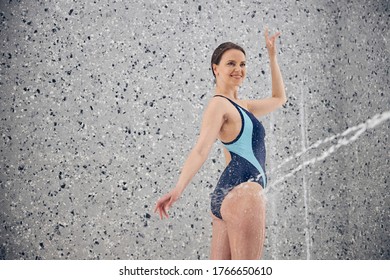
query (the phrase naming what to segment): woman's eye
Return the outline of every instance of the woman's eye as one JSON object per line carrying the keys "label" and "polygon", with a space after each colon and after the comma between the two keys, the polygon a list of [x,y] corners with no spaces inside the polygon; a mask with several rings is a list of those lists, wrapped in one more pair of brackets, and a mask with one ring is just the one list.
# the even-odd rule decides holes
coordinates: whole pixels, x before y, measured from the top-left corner
{"label": "woman's eye", "polygon": [[246,65],[247,64],[243,63],[242,62],[241,67],[246,67]]}
{"label": "woman's eye", "polygon": [[234,66],[235,65],[234,62],[229,62],[228,65],[230,65]]}

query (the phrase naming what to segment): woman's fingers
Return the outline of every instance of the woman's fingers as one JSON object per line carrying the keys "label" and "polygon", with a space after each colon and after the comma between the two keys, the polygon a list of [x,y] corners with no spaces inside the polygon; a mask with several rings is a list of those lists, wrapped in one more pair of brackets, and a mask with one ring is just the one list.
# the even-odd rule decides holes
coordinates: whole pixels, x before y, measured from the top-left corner
{"label": "woman's fingers", "polygon": [[160,217],[161,220],[162,218],[162,216],[161,205],[159,205],[157,204],[154,211],[156,213],[157,211]]}
{"label": "woman's fingers", "polygon": [[153,211],[155,214],[158,210],[158,205],[157,202]]}
{"label": "woman's fingers", "polygon": [[174,200],[173,196],[171,196],[169,201],[168,202],[166,207],[168,211],[169,210],[174,202]]}
{"label": "woman's fingers", "polygon": [[166,207],[161,207],[160,218],[161,219],[163,219],[163,216],[166,216],[164,217],[169,218]]}
{"label": "woman's fingers", "polygon": [[164,215],[167,218],[169,218],[168,211],[171,207],[178,199],[180,195],[180,194],[177,193],[177,191],[171,191],[160,198],[157,202],[155,207],[154,212],[157,212],[158,210],[160,217],[160,219],[163,219]]}
{"label": "woman's fingers", "polygon": [[160,209],[161,205],[163,202],[164,197],[160,198],[156,203],[156,205],[154,211],[155,213]]}
{"label": "woman's fingers", "polygon": [[271,42],[272,44],[276,39],[278,37],[281,35],[281,32],[278,32],[273,35],[274,36],[269,37],[269,33],[268,26],[266,26],[264,30],[264,32],[266,43],[268,46]]}
{"label": "woman's fingers", "polygon": [[168,218],[168,215],[166,211],[166,207],[163,205],[161,205],[157,207],[155,212],[157,212],[157,210],[161,220],[162,218],[163,220],[163,216],[164,216]]}
{"label": "woman's fingers", "polygon": [[158,210],[160,218],[160,219],[164,218],[162,216],[162,211],[160,207]]}
{"label": "woman's fingers", "polygon": [[166,202],[165,207],[164,205],[161,209],[163,210],[163,214],[164,214],[166,218],[169,218],[168,211],[171,207],[174,202],[174,200],[172,196],[168,199],[170,200]]}
{"label": "woman's fingers", "polygon": [[281,32],[276,32],[274,35],[270,36],[269,35],[268,26],[266,26],[264,30],[265,35],[266,47],[268,50],[269,55],[273,57],[274,56],[276,55],[276,40],[281,34]]}
{"label": "woman's fingers", "polygon": [[272,36],[272,41],[275,41],[277,37],[279,37],[281,34],[281,32],[277,32],[276,34]]}
{"label": "woman's fingers", "polygon": [[167,218],[169,218],[168,212],[167,212],[173,203],[174,202],[173,199],[172,195],[169,193],[167,194],[166,194],[157,201],[154,211],[156,214],[157,210],[159,213],[160,219],[163,219],[164,215]]}

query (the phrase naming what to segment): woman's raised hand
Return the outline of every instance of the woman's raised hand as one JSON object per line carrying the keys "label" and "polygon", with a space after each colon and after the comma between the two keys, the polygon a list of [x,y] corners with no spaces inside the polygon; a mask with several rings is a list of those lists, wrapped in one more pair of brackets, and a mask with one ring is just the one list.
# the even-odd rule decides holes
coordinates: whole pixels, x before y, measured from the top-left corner
{"label": "woman's raised hand", "polygon": [[281,34],[281,32],[278,32],[273,35],[274,36],[269,37],[269,33],[268,28],[266,25],[264,32],[265,32],[265,36],[266,46],[268,50],[269,56],[272,57],[276,56],[276,40]]}

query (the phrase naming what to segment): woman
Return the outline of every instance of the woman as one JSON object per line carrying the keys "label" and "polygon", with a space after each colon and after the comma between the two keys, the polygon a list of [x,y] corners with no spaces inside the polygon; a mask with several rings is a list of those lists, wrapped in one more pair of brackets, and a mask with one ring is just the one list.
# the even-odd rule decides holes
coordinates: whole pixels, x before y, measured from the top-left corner
{"label": "woman", "polygon": [[246,75],[245,52],[240,46],[229,42],[222,44],[214,51],[211,62],[212,69],[216,82],[214,98],[211,99],[204,113],[199,138],[184,164],[176,186],[170,192],[159,199],[156,204],[155,212],[159,212],[160,218],[168,217],[168,210],[179,198],[188,184],[206,160],[214,142],[218,138],[224,145],[224,150],[227,166],[220,178],[211,198],[211,214],[213,218],[211,252],[210,259],[260,259],[262,252],[265,235],[265,202],[262,195],[262,189],[266,184],[265,165],[264,126],[255,118],[271,112],[285,104],[286,98],[283,81],[277,61],[276,52],[276,38],[280,36],[279,32],[269,38],[267,27],[264,33],[269,56],[272,79],[272,97],[259,100],[238,100],[238,90]]}

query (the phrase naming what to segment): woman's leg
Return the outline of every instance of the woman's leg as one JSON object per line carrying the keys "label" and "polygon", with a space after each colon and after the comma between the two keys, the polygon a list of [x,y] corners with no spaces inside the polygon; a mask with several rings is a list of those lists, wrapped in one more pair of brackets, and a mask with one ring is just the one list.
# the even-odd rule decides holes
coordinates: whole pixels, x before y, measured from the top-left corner
{"label": "woman's leg", "polygon": [[213,219],[212,228],[212,237],[211,248],[210,259],[215,260],[230,260],[231,258],[229,241],[227,227],[226,228],[226,223],[222,220],[211,214]]}
{"label": "woman's leg", "polygon": [[246,182],[234,188],[225,198],[222,204],[221,213],[227,229],[232,259],[257,259],[261,258],[265,236],[265,201],[262,192],[262,188],[258,183],[252,182]]}

